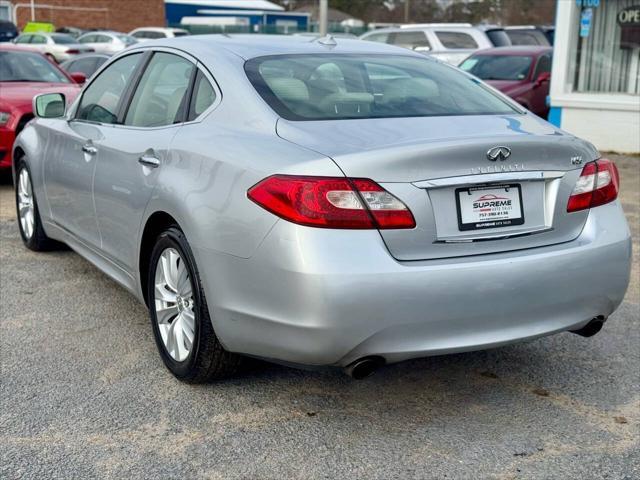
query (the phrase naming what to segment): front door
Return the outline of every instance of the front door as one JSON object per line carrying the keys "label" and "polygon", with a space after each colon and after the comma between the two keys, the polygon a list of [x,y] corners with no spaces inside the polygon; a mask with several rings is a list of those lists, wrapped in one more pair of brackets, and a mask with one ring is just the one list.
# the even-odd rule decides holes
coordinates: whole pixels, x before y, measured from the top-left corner
{"label": "front door", "polygon": [[113,131],[126,89],[143,54],[138,53],[126,56],[113,63],[92,82],[84,92],[77,110],[69,121],[56,121],[57,129],[52,134],[60,137],[51,145],[57,145],[55,150],[49,152],[49,157],[45,165],[46,190],[50,205],[53,221],[86,243],[99,248],[102,243],[94,208],[93,185],[97,164],[102,156],[100,148],[104,141],[106,132]]}

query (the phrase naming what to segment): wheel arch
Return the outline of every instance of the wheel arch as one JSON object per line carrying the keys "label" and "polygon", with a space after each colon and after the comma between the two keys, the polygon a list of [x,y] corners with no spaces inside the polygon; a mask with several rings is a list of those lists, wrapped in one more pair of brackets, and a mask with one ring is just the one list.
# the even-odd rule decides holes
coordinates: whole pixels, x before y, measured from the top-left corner
{"label": "wheel arch", "polygon": [[148,217],[144,227],[140,242],[139,253],[139,274],[141,291],[145,304],[149,306],[147,289],[148,287],[148,273],[153,247],[158,236],[168,228],[173,226],[181,228],[176,219],[170,214],[164,211],[156,211]]}

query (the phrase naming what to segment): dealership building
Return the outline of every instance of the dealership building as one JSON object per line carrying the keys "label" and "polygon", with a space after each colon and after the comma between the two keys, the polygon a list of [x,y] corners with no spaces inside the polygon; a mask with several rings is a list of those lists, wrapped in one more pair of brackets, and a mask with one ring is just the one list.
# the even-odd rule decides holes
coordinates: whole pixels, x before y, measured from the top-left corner
{"label": "dealership building", "polygon": [[165,26],[165,7],[164,0],[33,0],[0,0],[0,20],[9,20],[15,23],[20,28],[33,19],[39,22],[51,23],[58,27],[70,26],[80,28],[93,28],[106,29],[127,32],[140,26],[148,25]]}
{"label": "dealership building", "polygon": [[559,0],[557,4],[556,27],[550,99],[551,104],[550,121],[565,130],[590,141],[600,150],[633,153],[640,153],[640,0]]}

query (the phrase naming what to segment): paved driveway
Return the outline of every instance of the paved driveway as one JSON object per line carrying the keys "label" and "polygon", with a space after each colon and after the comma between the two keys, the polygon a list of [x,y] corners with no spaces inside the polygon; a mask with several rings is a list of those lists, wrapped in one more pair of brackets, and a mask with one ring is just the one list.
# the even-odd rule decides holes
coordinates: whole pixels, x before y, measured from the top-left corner
{"label": "paved driveway", "polygon": [[[590,339],[565,334],[489,351],[421,359],[387,367],[371,378],[358,383],[339,372],[306,372],[273,365],[256,365],[235,379],[207,386],[189,386],[176,381],[164,368],[156,352],[146,311],[131,296],[71,251],[35,255],[21,246],[14,216],[11,186],[0,186],[0,478],[267,478],[400,478],[583,478],[640,479],[640,328],[638,262],[634,264],[633,281],[625,302],[600,334]],[[636,239],[635,251],[639,253],[640,159],[615,156],[623,175],[623,202]]]}

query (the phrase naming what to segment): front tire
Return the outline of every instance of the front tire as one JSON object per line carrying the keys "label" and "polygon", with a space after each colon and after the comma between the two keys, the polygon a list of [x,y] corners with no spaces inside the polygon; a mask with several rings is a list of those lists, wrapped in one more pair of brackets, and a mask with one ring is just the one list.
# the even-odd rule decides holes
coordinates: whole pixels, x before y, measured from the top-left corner
{"label": "front tire", "polygon": [[50,250],[56,247],[56,242],[47,237],[42,224],[36,199],[33,188],[30,171],[26,163],[22,160],[18,166],[16,179],[15,193],[18,224],[21,237],[25,246],[31,250],[36,251],[45,251]]}
{"label": "front tire", "polygon": [[191,383],[204,383],[226,377],[234,373],[240,364],[240,356],[224,350],[213,330],[208,308],[196,265],[189,245],[182,231],[173,226],[159,236],[152,252],[147,284],[148,301],[152,326],[156,343],[163,361],[167,368],[180,380]]}

